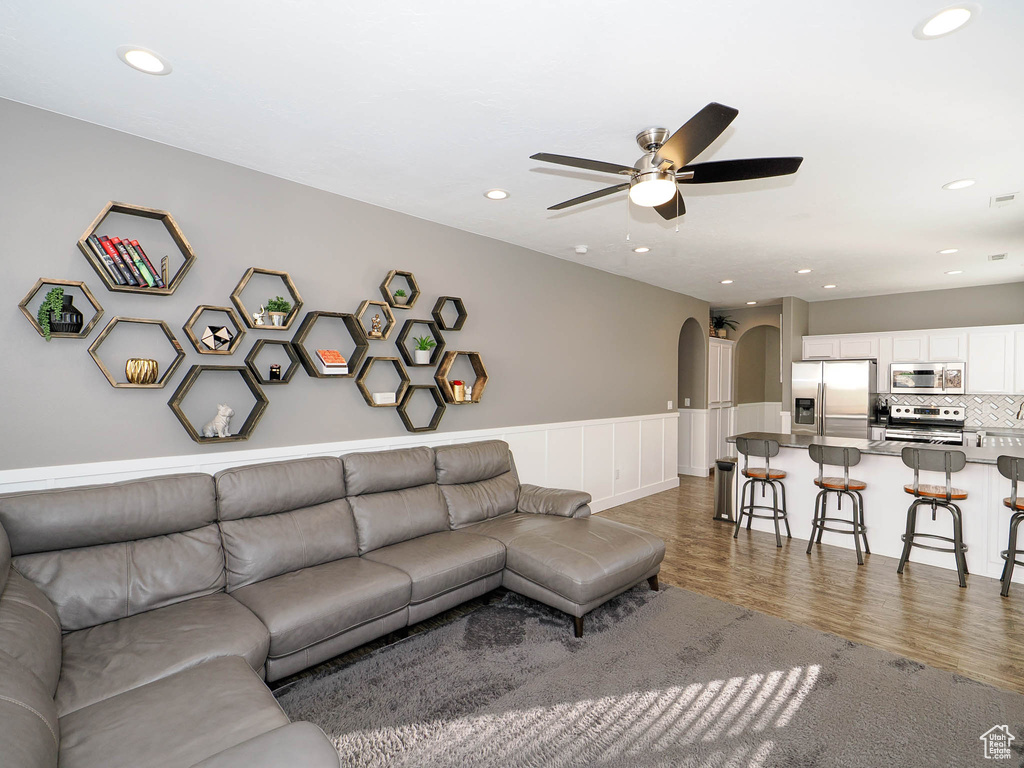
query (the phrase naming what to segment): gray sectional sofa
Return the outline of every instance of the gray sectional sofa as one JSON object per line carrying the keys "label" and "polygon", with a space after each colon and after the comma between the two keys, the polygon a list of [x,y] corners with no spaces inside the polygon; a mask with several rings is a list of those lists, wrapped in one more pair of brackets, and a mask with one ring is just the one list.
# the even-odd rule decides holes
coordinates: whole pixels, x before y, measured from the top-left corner
{"label": "gray sectional sofa", "polygon": [[122,483],[0,496],[0,754],[4,768],[174,767],[231,768],[274,766],[338,767],[338,753],[320,730],[309,723],[290,722],[266,685],[503,585],[574,616],[580,636],[585,613],[647,578],[655,589],[665,544],[642,530],[590,516],[588,494],[520,485],[509,446],[499,440],[262,464],[225,470],[213,477],[201,474],[166,476]]}

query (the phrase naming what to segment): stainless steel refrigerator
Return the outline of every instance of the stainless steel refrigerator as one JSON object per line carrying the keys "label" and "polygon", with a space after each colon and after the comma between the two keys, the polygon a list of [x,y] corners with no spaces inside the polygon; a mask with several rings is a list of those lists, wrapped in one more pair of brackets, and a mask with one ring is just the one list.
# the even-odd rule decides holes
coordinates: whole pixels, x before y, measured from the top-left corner
{"label": "stainless steel refrigerator", "polygon": [[877,384],[876,362],[872,360],[804,361],[792,364],[792,388],[793,400],[791,433],[868,439],[870,435],[870,424],[876,400]]}

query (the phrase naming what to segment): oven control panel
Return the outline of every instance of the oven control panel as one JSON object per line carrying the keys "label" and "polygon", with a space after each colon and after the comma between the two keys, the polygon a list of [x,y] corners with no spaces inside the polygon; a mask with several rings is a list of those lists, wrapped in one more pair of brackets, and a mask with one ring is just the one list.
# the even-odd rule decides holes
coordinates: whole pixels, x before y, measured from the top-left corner
{"label": "oven control panel", "polygon": [[893,405],[890,410],[891,418],[903,420],[928,420],[961,422],[965,420],[965,408],[961,406],[941,405]]}

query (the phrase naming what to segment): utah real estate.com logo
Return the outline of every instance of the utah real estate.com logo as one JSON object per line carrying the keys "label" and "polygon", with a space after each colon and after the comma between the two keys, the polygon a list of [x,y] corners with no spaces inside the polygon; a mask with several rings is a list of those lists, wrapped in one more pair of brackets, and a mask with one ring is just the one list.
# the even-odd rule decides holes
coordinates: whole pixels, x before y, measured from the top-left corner
{"label": "utah real estate.com logo", "polygon": [[996,725],[987,731],[979,737],[984,743],[984,759],[999,760],[1007,760],[1012,758],[1010,743],[1016,739],[1010,732],[1007,725]]}

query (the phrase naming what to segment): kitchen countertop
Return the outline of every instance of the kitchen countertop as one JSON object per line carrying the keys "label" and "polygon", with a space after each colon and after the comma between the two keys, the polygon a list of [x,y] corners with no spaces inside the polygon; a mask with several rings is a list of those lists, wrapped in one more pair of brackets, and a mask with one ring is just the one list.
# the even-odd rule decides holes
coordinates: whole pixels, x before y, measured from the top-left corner
{"label": "kitchen countertop", "polygon": [[[943,446],[927,444],[892,441],[878,441],[854,438],[825,437],[812,435],[758,432],[748,432],[726,438],[728,443],[735,443],[736,436],[754,439],[772,439],[778,441],[782,447],[805,449],[813,442],[831,446],[858,448],[863,454],[878,455],[899,456],[905,447],[942,450]],[[944,446],[951,450],[962,450],[970,463],[995,465],[1000,455],[1008,455],[1024,458],[1024,446],[1013,447],[1001,446],[978,447],[968,446]]]}

